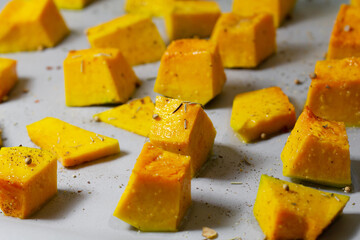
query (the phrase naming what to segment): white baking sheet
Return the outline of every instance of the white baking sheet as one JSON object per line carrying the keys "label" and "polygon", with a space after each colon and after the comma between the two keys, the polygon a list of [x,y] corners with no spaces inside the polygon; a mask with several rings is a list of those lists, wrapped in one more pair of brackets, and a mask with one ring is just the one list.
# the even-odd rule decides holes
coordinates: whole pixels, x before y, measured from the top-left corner
{"label": "white baking sheet", "polygon": [[[110,108],[109,106],[99,107],[70,108],[65,106],[62,68],[58,70],[67,54],[68,50],[89,48],[89,44],[83,32],[87,28],[119,16],[123,14],[123,0],[98,0],[83,11],[61,11],[72,32],[68,38],[55,48],[39,52],[4,54],[0,56],[18,60],[18,72],[20,80],[9,96],[10,101],[0,104],[0,125],[4,130],[5,146],[16,146],[20,144],[25,146],[36,147],[30,140],[26,131],[26,125],[48,116],[56,117],[75,125],[92,131],[117,138],[120,142],[121,154],[103,159],[71,169],[64,169],[59,163],[58,172],[58,194],[29,220],[21,220],[0,215],[0,239],[173,239],[201,239],[201,227],[208,226],[219,232],[219,239],[230,239],[238,237],[245,239],[263,239],[263,235],[252,213],[252,208],[254,203],[261,174],[268,174],[283,179],[280,155],[289,133],[280,134],[269,139],[252,144],[243,144],[237,139],[229,125],[233,98],[238,93],[276,85],[281,87],[295,105],[298,116],[303,106],[310,81],[307,75],[312,72],[316,61],[322,59],[327,47],[331,29],[341,3],[348,1],[332,0],[299,0],[291,19],[287,21],[277,32],[278,53],[253,70],[226,70],[228,80],[221,94],[205,107],[217,130],[213,159],[209,161],[199,177],[192,180],[192,193],[193,205],[181,230],[176,233],[140,233],[112,215],[117,203],[127,184],[132,168],[146,138],[125,131],[103,123],[91,122],[92,115]],[[330,227],[320,239],[360,239],[359,225],[360,221],[359,185],[360,177],[360,166],[359,129],[348,128],[351,155],[354,190],[342,216]],[[154,63],[135,67],[136,74],[143,80],[143,84],[133,97],[151,96],[154,101],[156,95],[152,90],[159,63]],[[223,11],[229,11],[231,7],[231,0],[219,1]],[[155,19],[156,23],[165,39],[164,25],[161,19]],[[294,85],[294,79],[299,79],[304,84]],[[0,8],[4,6],[7,0],[0,0]],[[234,181],[244,183],[241,185],[230,185]],[[23,89],[29,89],[29,93],[23,93]],[[330,191],[342,191],[334,189],[326,189]],[[49,65],[53,70],[46,70]]]}

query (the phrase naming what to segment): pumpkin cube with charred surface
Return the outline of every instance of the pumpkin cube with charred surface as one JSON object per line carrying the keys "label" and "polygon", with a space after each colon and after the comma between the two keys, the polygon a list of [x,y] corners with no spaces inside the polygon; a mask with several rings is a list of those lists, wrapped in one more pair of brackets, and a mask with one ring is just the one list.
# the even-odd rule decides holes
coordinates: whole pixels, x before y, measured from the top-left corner
{"label": "pumpkin cube with charred surface", "polygon": [[69,32],[69,31],[58,9],[52,0],[13,0],[8,2],[0,14],[0,53],[6,53],[13,52],[38,50],[47,47],[52,47],[59,43]]}
{"label": "pumpkin cube with charred surface", "polygon": [[315,72],[308,92],[306,104],[315,115],[325,119],[343,122],[348,126],[360,126],[360,58],[346,58],[339,60],[326,60],[317,62],[315,68]]}
{"label": "pumpkin cube with charred surface", "polygon": [[157,116],[153,119],[153,124],[151,128],[149,138],[152,144],[165,150],[183,155],[187,155],[191,157],[191,170],[192,176],[194,176],[207,159],[211,152],[216,134],[216,131],[210,119],[199,104],[186,102],[176,99],[171,99],[159,96],[156,99],[154,114]]}
{"label": "pumpkin cube with charred surface", "polygon": [[226,77],[217,46],[213,43],[207,40],[193,39],[183,39],[174,41],[168,47],[161,60],[160,66],[154,88],[154,91],[169,97],[180,99],[186,101],[196,102],[204,105],[221,92],[226,80]]}
{"label": "pumpkin cube with charred surface", "polygon": [[348,196],[337,194],[324,192],[297,184],[284,181],[270,177],[266,175],[262,175],[253,211],[256,219],[258,222],[267,239],[271,240],[290,239],[294,239],[315,240],[333,221],[342,211],[349,199]]}
{"label": "pumpkin cube with charred surface", "polygon": [[360,6],[352,6],[343,4],[345,5],[341,5],[338,15],[336,19],[330,39],[329,46],[327,54],[327,59],[340,59],[350,57],[360,57]]}
{"label": "pumpkin cube with charred surface", "polygon": [[215,27],[210,39],[218,45],[222,61],[225,68],[233,68],[237,67],[248,68],[256,67],[261,62],[276,51],[276,30],[273,24],[273,20],[271,14],[262,13],[258,13],[248,17],[241,16],[234,13],[224,13],[219,19]]}
{"label": "pumpkin cube with charred surface", "polygon": [[45,203],[57,193],[57,163],[55,155],[54,155],[49,152],[33,148],[23,147],[3,147],[0,151],[0,208],[5,215],[20,218],[27,218],[35,212]]}
{"label": "pumpkin cube with charred surface", "polygon": [[191,180],[190,157],[165,151],[160,148],[154,146],[150,143],[145,143],[141,153],[137,160],[128,184],[115,210],[114,215],[119,218],[142,231],[177,231],[184,216],[191,203]]}
{"label": "pumpkin cube with charred surface", "polygon": [[55,0],[55,4],[56,4],[58,8],[72,10],[80,10],[82,9],[89,4],[95,0]]}
{"label": "pumpkin cube with charred surface", "polygon": [[251,142],[261,137],[264,138],[269,135],[277,132],[283,129],[291,129],[294,125],[296,121],[296,118],[294,106],[290,103],[288,98],[279,87],[271,87],[268,88],[240,94],[236,96],[233,103],[233,107],[230,124],[234,131],[239,134],[244,142]]}
{"label": "pumpkin cube with charred surface", "polygon": [[190,38],[194,37],[205,38],[210,37],[215,24],[221,13],[219,6],[217,2],[209,1],[178,1],[174,3],[174,6],[171,12],[165,16],[165,24],[168,36],[170,40],[179,39]]}
{"label": "pumpkin cube with charred surface", "polygon": [[64,62],[64,69],[66,104],[66,106],[83,106],[116,103],[125,103],[133,93],[139,81],[133,70],[121,53],[118,49],[84,49],[86,50],[70,51]]}
{"label": "pumpkin cube with charred surface", "polygon": [[16,67],[17,62],[15,60],[3,58],[0,58],[0,103],[4,100],[9,92],[14,86],[18,80],[17,76]]}
{"label": "pumpkin cube with charred surface", "polygon": [[285,18],[290,14],[296,3],[296,0],[240,0],[233,0],[233,12],[245,16],[251,16],[256,13],[262,13],[260,12],[269,13],[274,17],[274,23],[275,27],[279,27],[282,23]]}
{"label": "pumpkin cube with charred surface", "polygon": [[98,114],[94,115],[94,119],[97,119],[115,126],[143,136],[148,137],[152,123],[152,119],[154,108],[154,103],[152,102],[150,97],[144,97],[146,98],[132,100],[132,101],[128,103],[114,108]]}
{"label": "pumpkin cube with charred surface", "polygon": [[343,122],[328,121],[315,116],[307,107],[300,116],[293,130],[290,135],[281,155],[283,163],[283,172],[284,176],[296,178],[308,181],[316,182],[327,185],[340,187],[342,186],[351,185],[350,156],[348,138],[346,132],[345,126]]}
{"label": "pumpkin cube with charred surface", "polygon": [[78,165],[82,163],[94,160],[120,152],[119,144],[117,140],[82,129],[55,118],[48,117],[31,124],[26,127],[31,140],[37,145],[43,149],[48,150],[57,155],[58,159],[62,164],[63,166],[68,167]]}
{"label": "pumpkin cube with charred surface", "polygon": [[156,26],[151,19],[152,18],[141,15],[137,15],[127,14],[110,21],[88,29],[87,34],[88,39],[92,48],[115,48],[119,49],[131,66],[132,65],[136,65],[158,61],[160,59],[166,48],[165,44]]}

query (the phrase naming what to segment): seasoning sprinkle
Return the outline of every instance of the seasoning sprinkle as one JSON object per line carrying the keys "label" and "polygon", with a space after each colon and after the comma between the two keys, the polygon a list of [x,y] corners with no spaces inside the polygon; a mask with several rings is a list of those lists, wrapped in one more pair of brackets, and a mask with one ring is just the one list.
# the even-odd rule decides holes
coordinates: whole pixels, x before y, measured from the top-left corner
{"label": "seasoning sprinkle", "polygon": [[152,117],[154,119],[156,119],[160,116],[157,114],[153,114]]}
{"label": "seasoning sprinkle", "polygon": [[30,157],[26,157],[25,159],[25,163],[26,165],[30,165],[32,163],[32,159]]}
{"label": "seasoning sprinkle", "polygon": [[186,114],[187,110],[187,103],[184,103],[184,111]]}
{"label": "seasoning sprinkle", "polygon": [[58,137],[57,144],[60,144],[60,137]]}
{"label": "seasoning sprinkle", "polygon": [[99,54],[95,54],[94,57],[98,57],[102,56],[111,57],[112,55],[104,53],[97,53]]}
{"label": "seasoning sprinkle", "polygon": [[74,175],[73,174],[73,178],[76,178],[78,176]]}
{"label": "seasoning sprinkle", "polygon": [[345,194],[346,193],[350,193],[351,191],[351,187],[350,186],[346,186],[344,189]]}
{"label": "seasoning sprinkle", "polygon": [[184,119],[184,129],[187,129],[187,121],[188,120]]}
{"label": "seasoning sprinkle", "polygon": [[136,111],[136,113],[140,111],[141,109],[141,107],[139,106]]}
{"label": "seasoning sprinkle", "polygon": [[320,194],[325,197],[329,197],[327,194],[321,193]]}
{"label": "seasoning sprinkle", "polygon": [[318,76],[314,73],[310,73],[312,74],[309,74],[309,77],[312,79],[314,79]]}
{"label": "seasoning sprinkle", "polygon": [[94,122],[100,122],[100,120],[99,116],[95,116],[92,118],[96,121]]}
{"label": "seasoning sprinkle", "polygon": [[244,183],[240,182],[231,182],[231,185],[242,185]]}
{"label": "seasoning sprinkle", "polygon": [[345,25],[343,30],[346,32],[352,31],[351,30],[351,26],[349,25]]}
{"label": "seasoning sprinkle", "polygon": [[94,139],[90,136],[91,141],[94,142]]}
{"label": "seasoning sprinkle", "polygon": [[83,60],[81,61],[80,72],[83,73],[84,69],[84,61]]}
{"label": "seasoning sprinkle", "polygon": [[325,129],[329,128],[328,127],[328,124],[321,126]]}
{"label": "seasoning sprinkle", "polygon": [[266,133],[261,133],[261,137],[260,135],[261,139],[265,139],[267,137]]}
{"label": "seasoning sprinkle", "polygon": [[285,184],[283,184],[283,188],[285,191],[289,191],[289,185]]}
{"label": "seasoning sprinkle", "polygon": [[104,137],[103,139],[102,137],[97,135],[97,139],[98,138],[102,141],[104,141]]}
{"label": "seasoning sprinkle", "polygon": [[173,114],[177,112],[181,107],[183,104],[182,102],[172,113]]}
{"label": "seasoning sprinkle", "polygon": [[339,198],[336,196],[333,197],[339,202],[341,202]]}
{"label": "seasoning sprinkle", "polygon": [[296,79],[295,78],[294,82],[296,85],[300,85],[302,82],[300,80]]}

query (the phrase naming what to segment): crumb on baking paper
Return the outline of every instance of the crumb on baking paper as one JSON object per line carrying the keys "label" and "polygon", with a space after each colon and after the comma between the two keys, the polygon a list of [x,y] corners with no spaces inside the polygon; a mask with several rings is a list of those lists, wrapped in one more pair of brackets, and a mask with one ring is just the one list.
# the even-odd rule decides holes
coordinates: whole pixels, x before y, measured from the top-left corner
{"label": "crumb on baking paper", "polygon": [[218,237],[218,233],[214,230],[210,228],[206,227],[203,227],[202,230],[202,236],[208,239],[214,239]]}

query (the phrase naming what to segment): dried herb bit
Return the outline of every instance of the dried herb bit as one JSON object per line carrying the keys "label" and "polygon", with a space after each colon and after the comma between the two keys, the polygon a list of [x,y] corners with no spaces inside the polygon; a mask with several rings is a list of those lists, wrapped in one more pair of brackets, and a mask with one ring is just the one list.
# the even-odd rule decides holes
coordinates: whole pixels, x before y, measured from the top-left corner
{"label": "dried herb bit", "polygon": [[217,238],[218,234],[215,230],[212,229],[207,227],[203,227],[202,230],[202,236],[208,239],[213,239]]}
{"label": "dried herb bit", "polygon": [[291,204],[294,206],[298,205],[297,204],[293,202]]}
{"label": "dried herb bit", "polygon": [[26,157],[25,159],[25,163],[26,165],[30,165],[32,163],[32,159],[30,157]]}
{"label": "dried herb bit", "polygon": [[350,193],[352,191],[351,186],[346,186],[344,189],[345,194],[346,193]]}
{"label": "dried herb bit", "polygon": [[309,77],[312,79],[314,79],[318,76],[314,73],[310,73],[312,74],[309,74]]}
{"label": "dried herb bit", "polygon": [[157,114],[153,114],[152,117],[154,119],[156,119],[160,116]]}
{"label": "dried herb bit", "polygon": [[328,127],[328,124],[321,126],[325,129],[329,128]]}
{"label": "dried herb bit", "polygon": [[174,114],[175,113],[182,107],[183,103],[179,103],[181,104],[171,113]]}
{"label": "dried herb bit", "polygon": [[330,86],[328,85],[326,85],[325,88],[330,89]]}
{"label": "dried herb bit", "polygon": [[283,188],[285,191],[289,191],[290,189],[289,190],[289,185],[285,184],[283,184]]}
{"label": "dried herb bit", "polygon": [[184,103],[184,111],[186,114],[187,110],[187,103]]}
{"label": "dried herb bit", "polygon": [[184,129],[187,129],[187,121],[188,120],[184,119]]}
{"label": "dried herb bit", "polygon": [[240,182],[231,182],[231,185],[242,185],[244,183]]}

